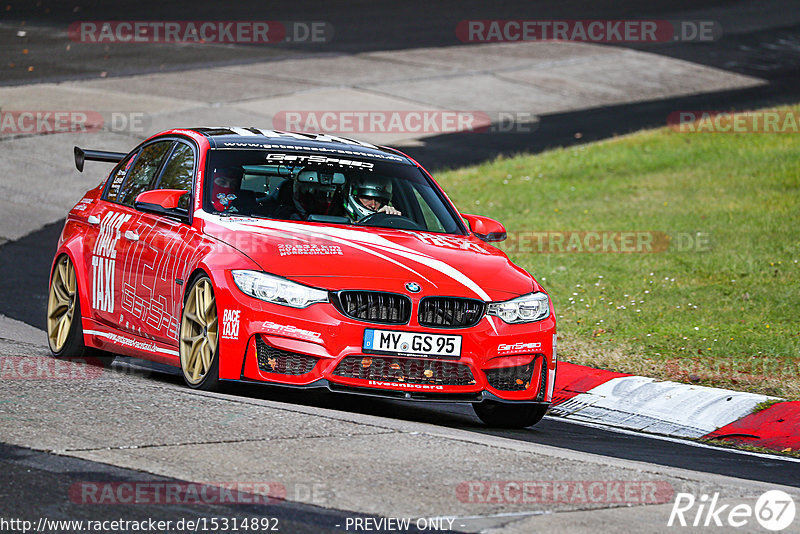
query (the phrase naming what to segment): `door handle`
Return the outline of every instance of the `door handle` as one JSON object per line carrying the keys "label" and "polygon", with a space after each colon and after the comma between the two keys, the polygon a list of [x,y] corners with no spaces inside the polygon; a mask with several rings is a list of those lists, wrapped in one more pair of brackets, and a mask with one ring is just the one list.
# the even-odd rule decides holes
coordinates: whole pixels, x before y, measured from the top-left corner
{"label": "door handle", "polygon": [[94,215],[90,215],[89,217],[88,215],[87,222],[90,224],[95,225],[100,223],[100,219],[99,217]]}
{"label": "door handle", "polygon": [[134,241],[138,241],[139,239],[139,235],[131,230],[127,230],[124,235],[124,236],[127,240]]}

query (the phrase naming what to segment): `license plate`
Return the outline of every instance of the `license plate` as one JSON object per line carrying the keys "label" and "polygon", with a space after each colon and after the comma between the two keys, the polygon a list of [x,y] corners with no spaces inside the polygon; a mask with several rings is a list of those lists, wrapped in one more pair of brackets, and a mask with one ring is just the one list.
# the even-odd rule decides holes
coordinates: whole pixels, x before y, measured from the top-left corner
{"label": "license plate", "polygon": [[425,334],[421,333],[365,329],[363,344],[363,351],[369,353],[398,354],[406,354],[441,357],[446,358],[459,358],[461,351],[461,336],[457,335]]}

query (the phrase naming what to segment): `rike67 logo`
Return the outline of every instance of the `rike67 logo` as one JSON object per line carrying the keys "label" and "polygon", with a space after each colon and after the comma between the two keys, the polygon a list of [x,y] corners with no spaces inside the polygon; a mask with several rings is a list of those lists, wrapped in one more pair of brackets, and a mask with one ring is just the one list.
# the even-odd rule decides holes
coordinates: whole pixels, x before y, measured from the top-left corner
{"label": "rike67 logo", "polygon": [[239,333],[240,318],[241,310],[224,309],[223,312],[223,316],[221,338],[226,339],[234,340],[238,339]]}
{"label": "rike67 logo", "polygon": [[775,532],[781,531],[789,527],[795,519],[796,511],[794,500],[789,494],[780,490],[770,490],[761,495],[753,506],[744,503],[724,504],[719,503],[719,493],[715,493],[711,496],[704,494],[697,498],[689,493],[677,493],[671,512],[666,526],[693,527],[717,527],[736,528],[747,527],[748,532],[754,528],[753,519],[764,529]]}

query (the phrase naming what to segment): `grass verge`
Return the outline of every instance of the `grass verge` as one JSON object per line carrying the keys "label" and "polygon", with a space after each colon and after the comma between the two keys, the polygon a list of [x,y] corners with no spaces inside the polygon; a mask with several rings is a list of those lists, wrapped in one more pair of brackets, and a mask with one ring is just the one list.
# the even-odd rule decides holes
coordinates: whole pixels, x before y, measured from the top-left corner
{"label": "grass verge", "polygon": [[[462,211],[494,217],[505,224],[510,238],[499,246],[541,282],[553,298],[558,320],[561,359],[580,364],[667,379],[800,399],[800,170],[800,139],[797,134],[681,133],[665,127],[581,146],[496,160],[476,166],[438,173],[436,177]],[[800,107],[785,108],[800,114]]]}

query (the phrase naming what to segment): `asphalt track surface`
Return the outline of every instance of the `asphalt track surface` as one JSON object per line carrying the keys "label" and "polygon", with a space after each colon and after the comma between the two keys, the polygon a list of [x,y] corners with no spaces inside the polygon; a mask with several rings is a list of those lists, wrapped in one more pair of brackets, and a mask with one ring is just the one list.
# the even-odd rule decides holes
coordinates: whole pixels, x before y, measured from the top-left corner
{"label": "asphalt track surface", "polygon": [[[800,460],[794,462],[771,456],[765,457],[738,453],[730,449],[700,446],[680,440],[668,441],[638,433],[613,431],[548,417],[530,428],[518,430],[492,429],[479,422],[469,404],[443,403],[434,405],[422,402],[372,398],[367,403],[362,396],[317,390],[301,390],[290,388],[244,384],[235,384],[227,387],[225,392],[242,396],[304,405],[433,424],[513,439],[628,460],[632,460],[789,486],[800,487]],[[131,358],[120,358],[115,365],[148,371],[147,379],[179,384],[183,383],[179,370],[156,364],[146,364]]]}
{"label": "asphalt track surface", "polygon": [[[453,2],[328,2],[323,7],[312,1],[255,4],[251,2],[191,2],[188,12],[171,3],[127,0],[108,7],[99,2],[82,5],[58,2],[10,2],[6,11],[0,11],[0,53],[13,61],[0,63],[0,85],[85,79],[173,71],[302,57],[375,51],[463,45],[454,32],[459,21],[478,19],[690,19],[703,9],[737,8],[758,3],[741,2],[665,0],[650,3],[577,0],[539,3],[521,1],[483,2],[477,0]],[[479,134],[447,134],[426,138],[424,146],[407,148],[408,153],[429,169],[458,167],[505,155],[585,143],[650,127],[664,126],[664,117],[676,109],[749,109],[796,102],[800,93],[800,24],[791,16],[780,22],[780,13],[798,13],[796,2],[778,0],[768,11],[726,22],[721,39],[711,42],[672,42],[648,44],[613,44],[760,78],[768,83],[758,87],[540,116],[529,132]],[[102,46],[74,43],[65,49],[66,30],[71,22],[82,20],[186,20],[189,12],[192,20],[243,20],[324,21],[334,28],[330,42],[256,45],[186,45],[121,43]],[[768,20],[769,28],[753,29],[754,18]],[[21,67],[32,61],[38,65],[32,73]],[[28,32],[24,38],[16,37],[16,29]],[[27,46],[31,55],[19,55],[23,46]]]}
{"label": "asphalt track surface", "polygon": [[[174,526],[180,521],[216,518],[236,519],[240,521],[250,518],[276,518],[280,532],[307,533],[341,532],[347,518],[366,517],[361,514],[334,510],[283,500],[258,504],[205,504],[193,503],[171,506],[159,504],[116,504],[112,506],[89,506],[63,497],[69,494],[72,486],[81,482],[102,480],[111,483],[144,483],[161,484],[180,483],[181,481],[80,459],[55,455],[15,446],[0,444],[0,470],[3,474],[4,485],[0,492],[0,517],[10,517],[37,522],[41,516],[51,520],[82,520],[103,521],[123,518],[127,521],[146,521],[151,518],[161,521],[172,521]],[[236,497],[244,501],[258,499],[250,494]],[[194,529],[177,529],[173,527],[172,531],[191,531]],[[418,532],[412,528],[406,532]],[[71,531],[65,528],[56,531]]]}
{"label": "asphalt track surface", "polygon": [[[102,72],[115,76],[251,62],[319,54],[335,54],[461,44],[453,31],[458,21],[466,19],[577,18],[663,18],[683,11],[731,5],[721,1],[600,2],[568,1],[546,5],[529,2],[481,2],[325,3],[323,8],[312,2],[265,3],[254,12],[253,3],[192,2],[190,11],[176,12],[175,6],[165,2],[125,0],[104,8],[98,1],[83,6],[72,2],[11,2],[0,17],[0,52],[10,57],[20,42],[11,29],[28,27],[29,48],[48,59],[33,74],[0,64],[0,85],[94,78]],[[800,25],[788,25],[767,30],[730,32],[717,42],[650,45],[645,50],[766,79],[769,84],[756,88],[543,116],[531,134],[447,135],[426,139],[425,146],[407,150],[429,168],[454,167],[512,153],[586,142],[661,124],[666,113],[675,109],[744,108],[794,102],[800,97]],[[437,424],[580,451],[779,484],[800,487],[800,463],[610,431],[547,418],[531,430],[503,431],[482,427],[468,406],[447,404],[433,406],[378,399],[366,403],[350,396],[247,386],[237,394]],[[244,516],[251,512],[279,517],[295,532],[336,531],[344,513],[289,503],[248,510],[214,507],[150,511],[145,508],[101,510],[75,508],[63,500],[64,486],[78,480],[118,478],[122,480],[158,478],[135,471],[8,446],[0,446],[0,465],[5,483],[0,490],[0,516],[20,515],[22,501],[26,512],[50,510],[57,516],[76,518],[127,517],[207,515]],[[135,45],[117,45],[103,51],[78,45],[65,52],[62,38],[55,35],[73,21],[98,19],[175,20],[325,20],[333,26],[336,38],[324,45],[227,46],[207,47],[148,45],[146,55]],[[42,329],[49,268],[61,224],[57,222],[23,238],[0,246],[0,313]],[[148,379],[179,383],[179,376],[165,372],[151,375]]]}
{"label": "asphalt track surface", "polygon": [[[614,458],[638,461],[800,488],[800,464],[775,457],[756,456],[725,449],[708,448],[634,433],[623,433],[546,418],[533,428],[522,430],[501,430],[487,428],[480,423],[467,405],[445,403],[435,405],[379,399],[364,402],[362,397],[327,392],[252,385],[229,386],[225,393],[235,393],[243,398],[261,399],[436,425]],[[347,518],[374,517],[348,511],[297,503],[290,499],[263,504],[175,504],[166,506],[162,503],[101,506],[80,503],[69,490],[74,484],[95,481],[106,483],[179,483],[183,481],[114,466],[0,443],[0,470],[4,482],[0,490],[0,516],[35,520],[39,518],[81,520],[112,520],[120,518],[131,521],[153,518],[175,522],[181,519],[271,517],[278,518],[282,532],[341,532]],[[113,366],[136,380],[146,380],[169,387],[183,387],[178,370],[129,358],[118,358]]]}
{"label": "asphalt track surface", "polygon": [[[554,2],[460,0],[387,2],[371,1],[318,3],[312,0],[285,2],[217,2],[206,0],[173,3],[150,0],[125,0],[117,2],[4,1],[5,10],[0,11],[0,23],[10,28],[28,29],[31,43],[42,47],[36,58],[44,66],[32,72],[0,65],[0,83],[6,84],[96,77],[103,71],[109,76],[187,69],[213,65],[245,63],[306,54],[335,54],[461,45],[454,29],[461,20],[507,19],[595,19],[616,20],[627,19],[674,20],[689,17],[705,10],[760,5],[756,2],[733,2],[721,0],[662,0],[644,3],[635,0],[615,1],[566,0]],[[120,43],[101,48],[77,43],[68,50],[62,45],[69,23],[88,20],[224,20],[323,21],[333,27],[333,37],[325,43],[283,43],[263,45],[220,45],[184,46]],[[772,22],[768,31],[747,31],[753,21],[748,17],[725,22],[722,39],[712,42],[689,42],[621,45],[734,71],[778,78],[796,70],[800,62],[796,46],[797,28]],[[767,20],[798,10],[796,3],[787,0],[769,12],[757,12],[753,18]],[[21,40],[13,32],[1,32],[0,49],[10,53]]]}
{"label": "asphalt track surface", "polygon": [[[706,8],[723,7],[732,3],[719,0],[662,0],[644,3],[635,0],[615,1],[566,0],[557,2],[454,0],[435,2],[416,0],[400,2],[363,1],[350,2],[336,1],[322,3],[309,0],[274,2],[218,2],[207,0],[188,2],[172,2],[125,0],[118,2],[88,2],[48,0],[33,2],[17,0],[3,3],[7,8],[0,13],[0,22],[19,28],[31,28],[29,37],[46,49],[47,67],[32,73],[2,67],[4,83],[29,83],[32,79],[47,80],[93,77],[104,71],[110,76],[192,68],[212,65],[244,63],[301,54],[325,53],[329,54],[459,45],[455,27],[461,20],[506,19],[656,19],[677,18],[678,13]],[[169,45],[113,44],[99,51],[95,46],[76,45],[65,51],[63,44],[64,33],[71,22],[89,20],[217,20],[324,21],[334,29],[332,39],[322,43],[282,43],[263,45],[176,47]],[[17,42],[11,33],[0,46]],[[710,59],[707,54],[695,54]],[[675,53],[692,54],[682,50]],[[35,31],[38,26],[46,31]]]}

